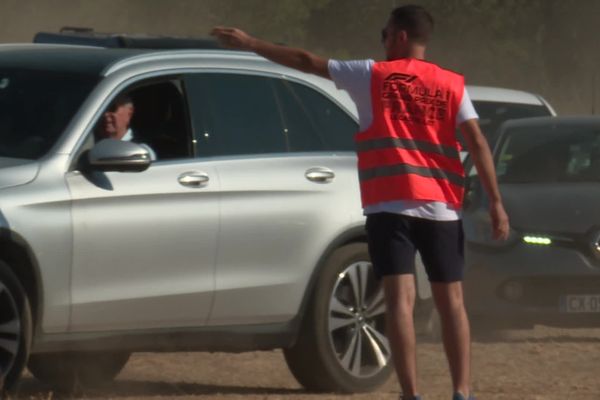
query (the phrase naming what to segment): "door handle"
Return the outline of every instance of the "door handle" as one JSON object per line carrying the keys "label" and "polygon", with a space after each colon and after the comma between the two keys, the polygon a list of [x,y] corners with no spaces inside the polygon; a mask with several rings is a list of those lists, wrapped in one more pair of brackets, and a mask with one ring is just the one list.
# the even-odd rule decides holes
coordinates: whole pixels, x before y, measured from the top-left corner
{"label": "door handle", "polygon": [[196,188],[205,186],[209,182],[210,178],[207,174],[202,172],[192,171],[193,172],[188,172],[181,174],[178,178],[179,183],[184,186]]}
{"label": "door handle", "polygon": [[328,183],[332,181],[335,177],[335,173],[331,170],[327,168],[323,167],[314,167],[316,168],[311,168],[306,171],[305,176],[309,181],[320,183]]}

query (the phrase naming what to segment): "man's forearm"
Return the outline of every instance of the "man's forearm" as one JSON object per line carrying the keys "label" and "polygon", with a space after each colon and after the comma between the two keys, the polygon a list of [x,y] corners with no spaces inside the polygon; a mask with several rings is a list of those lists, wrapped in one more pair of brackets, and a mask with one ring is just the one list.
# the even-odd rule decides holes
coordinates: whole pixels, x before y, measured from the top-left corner
{"label": "man's forearm", "polygon": [[236,28],[220,27],[216,27],[211,31],[211,35],[215,36],[222,45],[229,48],[252,51],[276,63],[308,73],[315,74],[330,79],[327,60],[307,51],[303,49],[295,48],[279,45],[256,38],[255,38]]}
{"label": "man's forearm", "polygon": [[493,228],[493,236],[497,239],[506,240],[509,236],[510,229],[508,216],[504,208],[497,182],[493,158],[488,144],[479,127],[477,120],[469,120],[462,123],[460,127],[466,142],[479,176],[480,181],[483,187],[490,199],[490,206],[489,210]]}
{"label": "man's forearm", "polygon": [[479,178],[484,189],[492,202],[500,202],[501,198],[497,183],[495,169],[492,155],[487,141],[481,132],[478,124],[476,120],[470,120],[463,123],[460,127],[468,149],[478,174]]}
{"label": "man's forearm", "polygon": [[308,73],[316,74],[329,79],[330,78],[325,60],[303,49],[287,47],[262,40],[254,38],[250,44],[250,50],[276,63],[295,69]]}

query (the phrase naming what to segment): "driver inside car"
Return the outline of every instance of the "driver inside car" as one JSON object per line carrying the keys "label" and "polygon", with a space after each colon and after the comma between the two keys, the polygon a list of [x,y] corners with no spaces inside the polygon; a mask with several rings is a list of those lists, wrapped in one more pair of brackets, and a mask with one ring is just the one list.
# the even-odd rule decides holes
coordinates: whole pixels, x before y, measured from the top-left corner
{"label": "driver inside car", "polygon": [[148,151],[151,160],[154,161],[157,159],[156,154],[152,148],[146,144],[137,140],[135,134],[131,128],[130,123],[135,111],[135,109],[132,98],[126,94],[121,94],[114,100],[109,108],[104,112],[95,129],[96,140],[109,139],[107,138],[134,142],[138,144]]}

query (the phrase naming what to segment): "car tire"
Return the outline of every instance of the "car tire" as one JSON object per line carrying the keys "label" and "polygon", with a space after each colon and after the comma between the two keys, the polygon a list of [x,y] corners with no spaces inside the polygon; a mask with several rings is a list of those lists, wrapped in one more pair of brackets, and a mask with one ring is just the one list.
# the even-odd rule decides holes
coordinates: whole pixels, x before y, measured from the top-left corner
{"label": "car tire", "polygon": [[29,359],[28,368],[34,377],[57,390],[70,393],[93,388],[112,381],[125,366],[130,356],[129,352],[65,352],[63,353],[48,353],[32,354]]}
{"label": "car tire", "polygon": [[2,390],[10,390],[18,380],[27,362],[31,346],[32,326],[31,312],[28,297],[19,280],[5,262],[0,261],[0,398]]}
{"label": "car tire", "polygon": [[391,354],[389,344],[384,335],[385,304],[381,287],[374,276],[366,244],[358,243],[344,246],[335,250],[327,260],[319,276],[308,305],[296,343],[290,348],[284,349],[284,356],[293,375],[308,390],[322,392],[337,392],[350,393],[371,391],[386,382],[392,371]]}

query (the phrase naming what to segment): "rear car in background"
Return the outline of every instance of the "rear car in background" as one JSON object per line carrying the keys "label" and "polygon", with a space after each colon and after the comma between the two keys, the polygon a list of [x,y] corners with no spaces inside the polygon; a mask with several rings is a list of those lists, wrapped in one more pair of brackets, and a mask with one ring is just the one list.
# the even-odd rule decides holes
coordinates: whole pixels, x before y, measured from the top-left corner
{"label": "rear car in background", "polygon": [[471,189],[468,194],[470,205],[465,212],[465,230],[467,245],[467,270],[465,284],[467,302],[473,322],[501,328],[531,327],[535,324],[558,326],[600,326],[600,118],[589,117],[551,118],[537,118],[505,123],[493,148],[499,184],[508,214],[511,220],[511,232],[508,242],[494,242],[489,236],[488,202],[475,178],[471,183]]}

